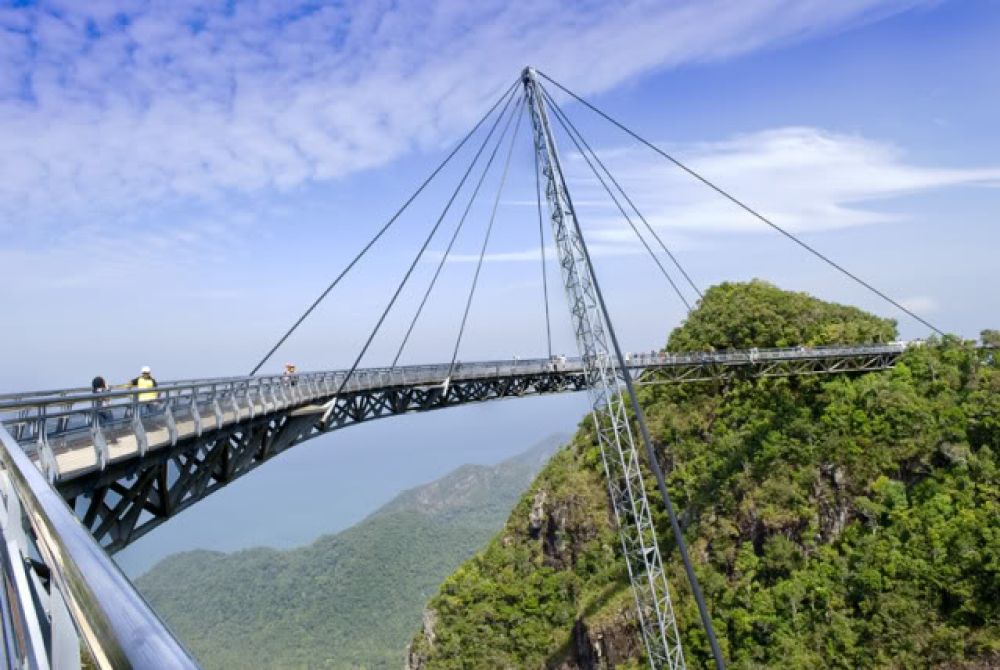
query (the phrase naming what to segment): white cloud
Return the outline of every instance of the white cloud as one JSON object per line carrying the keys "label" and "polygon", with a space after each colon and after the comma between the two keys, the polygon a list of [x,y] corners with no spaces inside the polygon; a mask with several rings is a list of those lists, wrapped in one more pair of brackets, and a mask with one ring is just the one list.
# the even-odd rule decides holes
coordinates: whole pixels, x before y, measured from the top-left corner
{"label": "white cloud", "polygon": [[[483,257],[484,263],[495,262],[531,262],[536,263],[540,262],[540,250],[536,247],[512,251],[498,252],[488,252]],[[640,249],[637,245],[612,245],[599,243],[595,244],[591,243],[588,247],[589,252],[595,256],[628,255],[639,253]],[[480,254],[466,254],[460,253],[449,255],[448,262],[467,263],[478,263]],[[552,247],[547,245],[545,249],[545,257],[548,262],[553,262],[557,260],[556,250]],[[434,255],[438,261],[443,254],[439,252]]]}
{"label": "white cloud", "polygon": [[[902,151],[886,143],[854,135],[846,135],[815,128],[777,128],[720,141],[668,147],[678,158],[790,232],[800,233],[901,220],[903,215],[890,206],[893,197],[956,186],[1000,187],[1000,168],[938,168],[911,164]],[[726,232],[769,233],[770,228],[643,146],[594,148],[672,252],[702,245],[701,234]],[[564,161],[575,206],[586,230],[591,252],[596,256],[641,254],[646,252],[579,154],[569,154]],[[538,249],[526,249],[487,253],[486,262],[538,261]],[[638,217],[630,217],[659,256],[662,252]],[[511,199],[503,203],[511,208],[535,207],[534,201]],[[476,262],[479,254],[452,255],[451,259],[458,262]],[[553,258],[554,251],[547,248],[547,257]]]}
{"label": "white cloud", "polygon": [[900,300],[901,304],[908,309],[919,314],[925,314],[934,312],[939,308],[939,304],[937,300],[929,296],[913,296]]}
{"label": "white cloud", "polygon": [[51,222],[96,211],[129,211],[162,201],[290,188],[383,164],[417,147],[439,146],[469,125],[525,62],[537,65],[585,93],[599,92],[650,70],[696,61],[714,60],[852,25],[921,4],[919,0],[828,2],[824,0],[735,0],[599,3],[415,0],[350,3],[320,7],[262,0],[258,2],[73,2],[66,0],[17,9],[0,9],[0,153],[7,158],[0,163],[0,227]]}
{"label": "white cloud", "polygon": [[[886,211],[885,203],[898,196],[954,186],[1000,186],[1000,166],[985,168],[944,168],[915,165],[896,147],[873,139],[804,127],[790,127],[767,130],[723,141],[667,148],[679,159],[779,225],[791,231],[815,231],[896,220],[901,215]],[[759,221],[646,148],[638,145],[604,150],[595,148],[651,224],[658,229],[686,233],[733,231],[747,232],[771,230]],[[568,161],[583,200],[591,204],[604,194],[604,207],[580,207],[582,217],[602,226],[604,239],[625,241],[632,235],[578,154]]]}

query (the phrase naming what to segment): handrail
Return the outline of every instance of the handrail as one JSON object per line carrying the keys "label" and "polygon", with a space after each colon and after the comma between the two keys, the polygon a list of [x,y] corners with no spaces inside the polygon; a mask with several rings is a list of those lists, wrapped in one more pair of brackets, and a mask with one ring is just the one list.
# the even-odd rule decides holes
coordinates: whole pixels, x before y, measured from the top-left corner
{"label": "handrail", "polygon": [[102,668],[196,669],[198,665],[139,594],[113,561],[86,530],[63,500],[4,427],[0,424],[0,464],[6,471],[34,534],[40,556],[50,571],[52,586],[62,594],[78,631],[95,661]]}
{"label": "handrail", "polygon": [[[655,356],[647,353],[632,354],[632,360],[637,368],[640,362],[680,364],[733,360],[768,360],[787,357],[816,357],[841,353],[900,353],[911,344],[906,342],[888,344],[845,346],[792,347],[704,352],[656,352]],[[97,393],[75,388],[52,391],[30,392],[0,397],[0,412],[43,406],[131,398],[152,390],[136,388],[120,389]],[[289,378],[280,374],[248,377],[225,377],[165,382],[154,389],[159,393],[189,391],[215,385],[223,385],[232,388],[243,385],[281,384]],[[509,359],[462,363],[453,373],[453,377],[462,378],[478,370],[486,370],[498,367],[525,370],[535,367],[544,369],[551,364],[551,359],[543,358],[513,360]],[[405,376],[422,372],[440,371],[449,368],[449,364],[421,364],[417,365],[390,367],[377,367],[357,370],[355,375],[397,374]],[[347,369],[296,373],[295,379],[308,381],[346,375]],[[562,357],[563,364],[571,368],[581,364],[580,357]]]}

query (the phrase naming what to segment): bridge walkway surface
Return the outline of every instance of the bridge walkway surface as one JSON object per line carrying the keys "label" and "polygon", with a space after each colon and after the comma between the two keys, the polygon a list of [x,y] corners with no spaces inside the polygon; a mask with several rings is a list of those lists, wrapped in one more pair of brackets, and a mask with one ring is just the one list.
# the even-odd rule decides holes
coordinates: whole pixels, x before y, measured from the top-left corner
{"label": "bridge walkway surface", "polygon": [[[377,418],[498,399],[584,390],[584,362],[576,357],[501,361],[359,369],[344,383],[347,371],[308,372],[295,375],[219,378],[178,381],[160,384],[156,401],[139,402],[137,388],[94,394],[84,387],[0,396],[0,420],[32,460],[46,473],[83,522],[108,551],[117,551],[200,499],[294,445],[328,431]],[[629,355],[628,366],[640,384],[696,382],[737,376],[782,376],[880,370],[891,367],[910,342],[842,347],[794,348],[675,354],[659,352]]]}

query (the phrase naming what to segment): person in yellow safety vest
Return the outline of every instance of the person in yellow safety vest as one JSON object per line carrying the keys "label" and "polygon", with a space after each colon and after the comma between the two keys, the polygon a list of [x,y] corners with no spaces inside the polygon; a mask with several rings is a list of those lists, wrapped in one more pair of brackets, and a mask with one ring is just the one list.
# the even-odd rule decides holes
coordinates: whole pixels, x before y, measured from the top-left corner
{"label": "person in yellow safety vest", "polygon": [[[149,366],[143,366],[141,370],[140,376],[132,379],[130,383],[131,387],[143,389],[147,388],[151,389],[156,387],[157,383],[151,374],[151,370]],[[158,395],[156,391],[139,393],[137,398],[139,402],[149,402],[157,399]]]}

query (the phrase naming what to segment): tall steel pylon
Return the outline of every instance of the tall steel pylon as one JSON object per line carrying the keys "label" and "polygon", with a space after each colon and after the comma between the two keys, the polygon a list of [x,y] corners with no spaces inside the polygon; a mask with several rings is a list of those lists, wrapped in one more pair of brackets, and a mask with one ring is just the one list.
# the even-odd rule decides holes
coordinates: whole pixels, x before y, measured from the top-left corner
{"label": "tall steel pylon", "polygon": [[[610,320],[564,177],[542,94],[534,70],[529,67],[522,72],[522,79],[534,133],[534,146],[545,187],[553,235],[578,347],[581,356],[608,487],[635,598],[642,637],[651,667],[677,669],[686,667],[642,473],[635,435],[628,417],[626,395],[634,395],[628,370]],[[634,411],[642,413],[637,402],[632,402]]]}

